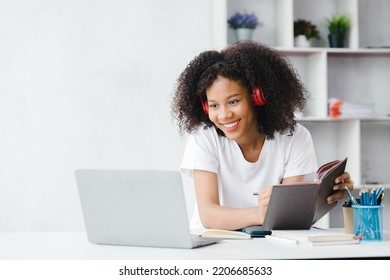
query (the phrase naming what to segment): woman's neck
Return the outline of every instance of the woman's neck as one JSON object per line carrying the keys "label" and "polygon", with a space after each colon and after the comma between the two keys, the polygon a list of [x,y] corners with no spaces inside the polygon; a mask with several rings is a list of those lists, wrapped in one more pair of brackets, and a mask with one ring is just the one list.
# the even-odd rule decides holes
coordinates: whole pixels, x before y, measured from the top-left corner
{"label": "woman's neck", "polygon": [[252,163],[257,161],[260,155],[266,137],[265,134],[257,133],[255,133],[257,134],[247,138],[247,141],[244,141],[238,144],[242,152],[244,157],[248,162],[252,162]]}

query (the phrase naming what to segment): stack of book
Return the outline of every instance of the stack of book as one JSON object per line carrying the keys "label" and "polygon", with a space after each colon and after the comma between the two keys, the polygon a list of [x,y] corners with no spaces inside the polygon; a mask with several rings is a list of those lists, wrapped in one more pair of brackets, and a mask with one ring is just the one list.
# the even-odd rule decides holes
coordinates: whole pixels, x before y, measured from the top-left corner
{"label": "stack of book", "polygon": [[278,241],[311,246],[336,245],[358,244],[359,240],[353,234],[349,234],[334,230],[325,230],[313,228],[309,230],[273,230],[271,236],[267,236],[267,239],[273,241]]}
{"label": "stack of book", "polygon": [[353,103],[343,102],[343,103],[340,109],[341,115],[343,117],[353,117],[366,118],[375,117],[375,104],[371,103]]}
{"label": "stack of book", "polygon": [[333,98],[329,99],[329,117],[356,118],[368,118],[375,117],[375,103],[356,103],[343,101]]}

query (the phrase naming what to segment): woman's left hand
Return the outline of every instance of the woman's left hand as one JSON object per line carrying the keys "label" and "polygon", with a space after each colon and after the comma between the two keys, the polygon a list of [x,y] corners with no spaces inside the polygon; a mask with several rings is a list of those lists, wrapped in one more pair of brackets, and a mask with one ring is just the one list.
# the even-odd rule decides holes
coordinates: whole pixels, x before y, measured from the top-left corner
{"label": "woman's left hand", "polygon": [[333,190],[338,190],[337,192],[331,195],[327,198],[327,202],[330,204],[339,200],[343,198],[347,198],[348,196],[345,190],[347,187],[350,191],[353,190],[353,182],[349,173],[345,171],[342,175],[336,178],[335,183]]}

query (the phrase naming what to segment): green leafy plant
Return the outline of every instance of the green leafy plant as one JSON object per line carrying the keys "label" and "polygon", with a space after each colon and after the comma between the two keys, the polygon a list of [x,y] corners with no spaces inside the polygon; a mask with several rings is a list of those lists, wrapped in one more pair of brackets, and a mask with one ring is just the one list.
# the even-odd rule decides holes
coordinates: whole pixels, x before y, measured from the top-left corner
{"label": "green leafy plant", "polygon": [[335,15],[330,18],[326,19],[328,29],[330,34],[340,35],[345,36],[348,31],[350,27],[350,20],[347,16],[343,15],[338,16],[336,15]]}
{"label": "green leafy plant", "polygon": [[302,19],[298,19],[294,21],[294,37],[296,37],[300,35],[305,35],[307,39],[308,40],[310,40],[312,38],[320,39],[320,34],[318,30],[317,29],[316,25],[312,24],[311,21]]}

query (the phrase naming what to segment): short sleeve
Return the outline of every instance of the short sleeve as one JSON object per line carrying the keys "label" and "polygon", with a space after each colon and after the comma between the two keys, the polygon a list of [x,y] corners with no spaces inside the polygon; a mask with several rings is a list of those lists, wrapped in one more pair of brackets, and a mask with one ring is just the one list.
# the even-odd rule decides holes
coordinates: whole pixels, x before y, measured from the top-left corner
{"label": "short sleeve", "polygon": [[301,125],[298,125],[289,143],[290,147],[288,149],[289,153],[287,157],[284,175],[284,179],[285,178],[298,175],[306,175],[317,171],[317,163],[314,146],[310,132],[306,128]]}
{"label": "short sleeve", "polygon": [[219,160],[217,155],[218,145],[218,136],[216,132],[213,128],[202,126],[190,134],[185,148],[182,162],[180,167],[180,171],[184,174],[188,175],[192,177],[194,170],[203,170],[212,172],[217,174],[219,167]]}

